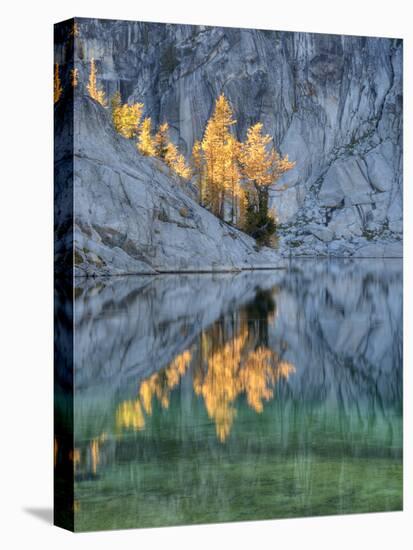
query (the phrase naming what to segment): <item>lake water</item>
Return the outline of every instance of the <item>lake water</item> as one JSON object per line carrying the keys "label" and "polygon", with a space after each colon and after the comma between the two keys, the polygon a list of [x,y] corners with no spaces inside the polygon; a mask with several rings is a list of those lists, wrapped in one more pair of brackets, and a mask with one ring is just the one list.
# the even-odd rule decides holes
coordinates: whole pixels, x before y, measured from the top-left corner
{"label": "lake water", "polygon": [[247,272],[235,274],[202,274],[119,277],[96,280],[77,279],[75,292],[74,403],[74,502],[76,531],[401,510],[402,506],[402,262],[397,260],[305,260],[292,262],[287,270]]}

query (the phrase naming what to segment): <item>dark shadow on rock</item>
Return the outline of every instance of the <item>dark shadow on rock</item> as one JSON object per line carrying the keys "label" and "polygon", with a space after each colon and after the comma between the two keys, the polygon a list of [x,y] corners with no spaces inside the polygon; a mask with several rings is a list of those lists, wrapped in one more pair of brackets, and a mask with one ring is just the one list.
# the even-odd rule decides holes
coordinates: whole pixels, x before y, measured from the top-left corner
{"label": "dark shadow on rock", "polygon": [[51,508],[25,508],[24,510],[26,513],[31,515],[49,524],[53,524],[53,509]]}

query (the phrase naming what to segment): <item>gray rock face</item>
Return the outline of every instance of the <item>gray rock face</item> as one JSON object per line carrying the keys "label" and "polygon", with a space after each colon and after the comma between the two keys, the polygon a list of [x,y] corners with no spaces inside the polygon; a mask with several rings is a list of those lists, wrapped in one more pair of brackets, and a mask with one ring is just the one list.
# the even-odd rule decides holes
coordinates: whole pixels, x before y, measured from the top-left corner
{"label": "gray rock face", "polygon": [[[182,25],[167,25],[132,22],[78,19],[79,35],[74,48],[81,81],[87,78],[90,58],[95,57],[100,81],[109,96],[119,88],[124,99],[144,101],[146,113],[157,123],[168,119],[175,140],[188,155],[195,139],[200,138],[216,97],[223,91],[230,100],[236,113],[238,138],[244,138],[247,126],[260,119],[281,151],[297,162],[295,169],[286,175],[272,194],[272,203],[278,215],[282,237],[280,251],[285,254],[360,254],[363,247],[373,241],[382,245],[399,242],[402,237],[402,40]],[[329,246],[308,239],[307,223],[326,227],[334,234]],[[342,238],[347,247],[340,246]]]}
{"label": "gray rock face", "polygon": [[74,124],[74,223],[75,275],[89,275],[168,272],[177,271],[230,271],[255,268],[280,267],[285,263],[274,250],[266,248],[259,250],[253,239],[218,219],[192,199],[184,189],[181,181],[172,175],[165,165],[160,161],[139,155],[133,142],[122,138],[113,130],[108,114],[102,107],[87,96],[76,94]]}

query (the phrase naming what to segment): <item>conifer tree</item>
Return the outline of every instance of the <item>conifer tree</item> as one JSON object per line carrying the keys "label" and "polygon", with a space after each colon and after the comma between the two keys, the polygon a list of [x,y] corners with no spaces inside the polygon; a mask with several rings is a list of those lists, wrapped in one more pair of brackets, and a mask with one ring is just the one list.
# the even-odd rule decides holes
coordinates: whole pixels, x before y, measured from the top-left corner
{"label": "conifer tree", "polygon": [[205,162],[207,191],[210,209],[216,215],[222,218],[224,217],[224,207],[228,162],[226,156],[226,147],[231,135],[229,130],[236,122],[233,118],[233,114],[231,106],[225,96],[222,93],[216,101],[213,116],[209,119],[202,142],[202,150],[204,154]]}
{"label": "conifer tree", "polygon": [[185,180],[189,180],[191,178],[192,174],[191,170],[187,163],[186,162],[184,155],[178,152],[178,154],[175,162],[172,168],[176,174]]}
{"label": "conifer tree", "polygon": [[61,83],[59,72],[59,64],[55,63],[54,72],[54,103],[56,104],[59,100],[63,92],[63,89]]}
{"label": "conifer tree", "polygon": [[224,179],[225,191],[230,200],[231,206],[231,214],[230,219],[231,223],[237,223],[238,211],[238,205],[241,194],[240,179],[240,170],[238,161],[240,152],[241,145],[234,136],[230,135],[227,140],[224,150],[224,153],[226,160]]}
{"label": "conifer tree", "polygon": [[155,136],[155,144],[156,156],[164,160],[166,156],[169,139],[169,126],[167,122],[160,125],[157,132]]}
{"label": "conifer tree", "polygon": [[97,72],[95,64],[94,58],[92,58],[90,64],[90,70],[89,79],[87,87],[90,97],[105,107],[106,105],[106,100],[104,91],[99,89],[97,85],[97,81],[96,78]]}
{"label": "conifer tree", "polygon": [[152,122],[150,117],[146,117],[143,121],[139,129],[138,140],[137,146],[139,151],[146,156],[155,156],[156,152],[154,141],[152,136],[151,131]]}
{"label": "conifer tree", "polygon": [[165,160],[166,164],[171,168],[176,161],[178,155],[178,151],[176,146],[171,142],[168,142],[166,151]]}
{"label": "conifer tree", "polygon": [[246,142],[241,145],[239,157],[242,175],[246,185],[246,200],[247,200],[245,229],[263,244],[268,244],[268,239],[275,230],[275,220],[268,212],[269,188],[281,175],[294,167],[295,163],[288,160],[288,156],[282,158],[274,148],[269,146],[272,140],[270,136],[262,133],[263,127],[262,123],[257,123],[248,129]]}
{"label": "conifer tree", "polygon": [[165,158],[165,162],[171,169],[174,172],[179,176],[184,179],[190,179],[191,175],[191,171],[185,160],[184,156],[179,152],[176,146],[172,143],[168,142]]}
{"label": "conifer tree", "polygon": [[124,137],[128,139],[136,137],[138,133],[139,124],[142,116],[143,107],[143,103],[136,103],[131,105],[127,104],[122,104],[120,92],[118,90],[112,97],[111,101],[112,119],[115,129]]}

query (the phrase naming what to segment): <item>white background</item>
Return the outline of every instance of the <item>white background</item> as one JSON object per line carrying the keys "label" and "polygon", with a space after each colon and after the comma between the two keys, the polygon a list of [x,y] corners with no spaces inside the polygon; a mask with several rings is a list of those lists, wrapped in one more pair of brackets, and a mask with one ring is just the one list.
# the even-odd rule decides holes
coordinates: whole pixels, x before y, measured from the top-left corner
{"label": "white background", "polygon": [[[257,548],[262,545],[292,549],[304,547],[330,550],[413,548],[412,409],[413,404],[411,366],[412,351],[411,316],[412,295],[411,290],[412,271],[410,254],[412,223],[411,163],[412,137],[412,15],[409,11],[410,0],[403,1],[359,0],[299,1],[255,0],[243,3],[239,0],[156,0],[144,2],[117,0],[109,2],[89,0],[9,1],[1,7],[0,122],[1,141],[0,186],[0,316],[1,393],[0,540],[3,548],[89,548],[194,548]],[[52,498],[52,233],[52,23],[74,16],[253,27],[288,30],[403,37],[405,51],[405,374],[405,512],[397,513],[273,521],[219,525],[95,533],[74,535],[50,525]]]}

